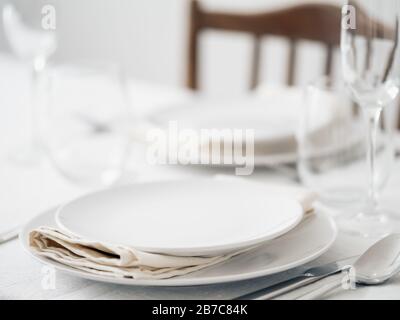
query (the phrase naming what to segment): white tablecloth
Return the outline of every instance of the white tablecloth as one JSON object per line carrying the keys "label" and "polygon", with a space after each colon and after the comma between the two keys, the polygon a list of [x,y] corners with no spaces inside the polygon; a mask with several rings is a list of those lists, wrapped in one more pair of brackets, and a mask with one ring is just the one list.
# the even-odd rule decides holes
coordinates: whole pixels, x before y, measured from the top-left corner
{"label": "white tablecloth", "polygon": [[[49,270],[25,253],[17,240],[0,245],[0,299],[229,299],[260,288],[277,279],[277,276],[235,283],[200,287],[172,288],[131,287],[99,283],[74,277],[56,271],[54,287],[46,285]],[[73,185],[66,181],[47,163],[38,168],[28,169],[16,166],[7,161],[4,153],[13,141],[13,137],[7,132],[17,132],[16,127],[18,123],[13,112],[26,102],[27,83],[24,69],[14,61],[6,57],[0,57],[0,131],[0,144],[5,147],[0,149],[0,232],[19,224],[48,208],[91,190]],[[182,101],[192,94],[186,91],[138,82],[132,82],[130,88],[133,105],[139,115],[151,112],[164,105]],[[221,172],[214,169],[167,167],[151,167],[142,162],[133,160],[131,166],[132,174],[127,175],[127,180],[142,181],[198,176],[213,175]],[[337,291],[326,298],[336,299],[400,299],[400,276],[379,287],[365,287],[352,291]],[[330,251],[311,265],[327,262],[361,253],[367,247],[368,241],[347,236],[340,234],[336,243]],[[400,163],[397,163],[393,176],[383,196],[383,201],[389,208],[400,208]],[[294,184],[289,178],[267,169],[257,169],[254,175],[250,178],[259,181],[276,181]],[[227,173],[234,172],[228,169]],[[140,153],[139,147],[136,152]]]}

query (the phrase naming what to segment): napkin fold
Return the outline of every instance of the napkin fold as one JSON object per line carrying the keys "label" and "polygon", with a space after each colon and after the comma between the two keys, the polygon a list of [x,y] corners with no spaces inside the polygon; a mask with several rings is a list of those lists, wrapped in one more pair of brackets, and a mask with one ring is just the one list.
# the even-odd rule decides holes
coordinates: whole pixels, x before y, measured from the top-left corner
{"label": "napkin fold", "polygon": [[[243,250],[219,256],[200,256],[186,257],[144,252],[131,247],[104,243],[78,237],[63,230],[48,226],[41,226],[31,231],[29,235],[29,246],[37,254],[74,268],[93,274],[104,275],[116,278],[149,279],[166,279],[191,273],[226,261],[250,249]],[[267,187],[266,190],[280,194],[287,194],[295,197],[303,207],[305,213],[312,211],[312,204],[316,197],[314,193],[295,187]]]}
{"label": "napkin fold", "polygon": [[106,244],[83,239],[51,227],[42,226],[30,232],[29,239],[31,248],[38,254],[69,266],[94,274],[105,275],[120,278],[147,279],[164,279],[187,274],[222,262],[245,251],[237,252],[222,256],[208,257],[185,257],[143,252],[130,247]]}

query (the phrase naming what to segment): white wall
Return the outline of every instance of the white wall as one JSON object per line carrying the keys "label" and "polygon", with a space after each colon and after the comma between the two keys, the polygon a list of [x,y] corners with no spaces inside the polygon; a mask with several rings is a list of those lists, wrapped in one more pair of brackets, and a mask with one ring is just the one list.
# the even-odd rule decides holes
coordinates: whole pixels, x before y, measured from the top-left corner
{"label": "white wall", "polygon": [[[137,78],[167,84],[179,86],[184,84],[188,0],[12,0],[15,5],[21,10],[26,18],[37,22],[41,18],[40,11],[43,4],[52,4],[56,7],[57,17],[57,30],[59,38],[59,47],[55,59],[60,60],[73,60],[79,58],[91,58],[116,60],[123,64],[130,74]],[[243,34],[219,33],[207,32],[202,39],[201,77],[203,89],[207,92],[217,94],[229,94],[242,92],[247,89],[250,67],[251,37]],[[262,78],[268,82],[278,82],[283,79],[286,50],[286,43],[278,40],[269,40],[264,43],[266,51],[262,66]],[[211,9],[220,9],[236,11],[256,11],[291,4],[297,4],[301,0],[204,0],[203,4]],[[313,45],[309,45],[301,54],[301,68],[303,77],[298,80],[302,83],[318,75],[322,66],[315,65],[314,61],[319,58],[319,49]],[[8,47],[0,27],[0,50],[7,51]],[[341,0],[314,1],[317,2],[331,2],[340,4]],[[0,8],[5,3],[11,0],[0,0]]]}

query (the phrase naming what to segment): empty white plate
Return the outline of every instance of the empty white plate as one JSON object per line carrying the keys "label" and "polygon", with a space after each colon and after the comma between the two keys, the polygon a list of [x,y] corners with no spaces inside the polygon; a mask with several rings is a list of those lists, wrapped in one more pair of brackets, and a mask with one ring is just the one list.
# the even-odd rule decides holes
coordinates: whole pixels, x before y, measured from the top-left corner
{"label": "empty white plate", "polygon": [[143,251],[187,256],[200,255],[217,255],[232,251],[246,248],[277,237],[289,231],[299,223],[303,216],[303,209],[295,199],[272,193],[261,184],[238,180],[221,181],[214,179],[199,179],[197,180],[171,181],[139,184],[102,191],[80,198],[65,205],[58,210],[56,217],[59,227],[79,236],[96,241],[130,246]]}
{"label": "empty white plate", "polygon": [[40,261],[70,275],[97,281],[136,286],[190,286],[222,283],[245,280],[270,275],[291,269],[307,263],[317,258],[327,251],[335,241],[337,232],[335,224],[331,218],[321,210],[317,209],[315,214],[310,216],[288,233],[261,246],[256,249],[235,257],[228,261],[206,269],[180,277],[160,280],[156,279],[140,280],[121,278],[115,278],[103,275],[94,275],[59,263],[47,258],[38,255],[29,249],[29,231],[40,226],[56,226],[55,217],[55,210],[51,210],[40,215],[31,220],[21,231],[20,238],[23,248]]}
{"label": "empty white plate", "polygon": [[[175,128],[179,132],[189,129],[199,133],[203,130],[237,130],[244,132],[249,129],[254,131],[254,161],[256,166],[295,162],[297,146],[295,135],[302,109],[302,90],[286,89],[276,94],[263,96],[251,95],[235,100],[209,99],[196,97],[182,105],[173,106],[152,116],[150,120],[169,135],[175,134]],[[322,108],[320,118],[314,129],[319,130],[332,123],[333,117],[329,108]],[[221,142],[220,134],[216,134],[199,146],[199,153],[209,153],[209,143],[214,142]],[[231,161],[221,162],[220,166],[229,166]],[[190,163],[197,164],[196,160],[194,156]],[[169,145],[169,150],[179,146]],[[185,146],[187,141],[183,139]]]}

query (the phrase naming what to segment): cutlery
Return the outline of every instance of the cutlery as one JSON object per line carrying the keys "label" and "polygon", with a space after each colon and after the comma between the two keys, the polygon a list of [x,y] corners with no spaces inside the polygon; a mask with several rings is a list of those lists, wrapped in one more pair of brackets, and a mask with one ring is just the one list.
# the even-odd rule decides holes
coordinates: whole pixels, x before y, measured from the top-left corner
{"label": "cutlery", "polygon": [[265,300],[272,299],[279,296],[294,290],[305,286],[313,283],[317,281],[339,272],[345,267],[351,265],[357,258],[357,256],[353,256],[345,259],[333,262],[323,265],[311,268],[301,271],[301,273],[290,277],[277,284],[262,289],[236,298],[233,300]]}
{"label": "cutlery", "polygon": [[19,232],[19,228],[16,228],[12,229],[3,233],[0,233],[0,244],[2,244],[12,240],[18,237]]}
{"label": "cutlery", "polygon": [[[392,234],[379,241],[372,246],[362,255],[354,263],[351,268],[347,268],[342,272],[347,274],[347,279],[351,278],[352,274],[350,273],[352,268],[355,283],[366,285],[378,285],[385,282],[395,275],[400,272],[400,234]],[[332,281],[317,289],[302,295],[296,299],[300,300],[307,300],[316,299],[336,288],[340,287],[346,274],[340,274],[334,277]]]}

